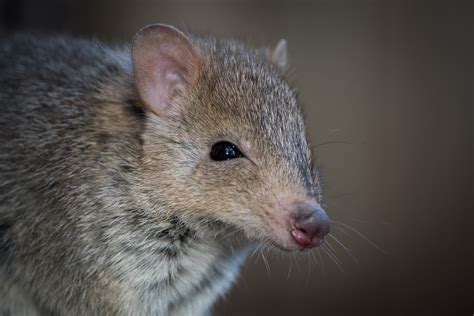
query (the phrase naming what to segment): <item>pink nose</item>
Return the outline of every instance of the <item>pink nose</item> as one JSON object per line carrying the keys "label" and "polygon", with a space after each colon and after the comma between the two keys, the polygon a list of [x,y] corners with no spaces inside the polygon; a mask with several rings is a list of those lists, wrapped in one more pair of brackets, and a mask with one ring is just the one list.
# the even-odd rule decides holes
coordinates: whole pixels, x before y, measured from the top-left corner
{"label": "pink nose", "polygon": [[296,243],[305,248],[312,248],[320,246],[323,241],[325,235],[329,234],[330,228],[330,220],[322,208],[318,207],[307,206],[305,207],[300,207],[293,213],[292,220],[291,234]]}

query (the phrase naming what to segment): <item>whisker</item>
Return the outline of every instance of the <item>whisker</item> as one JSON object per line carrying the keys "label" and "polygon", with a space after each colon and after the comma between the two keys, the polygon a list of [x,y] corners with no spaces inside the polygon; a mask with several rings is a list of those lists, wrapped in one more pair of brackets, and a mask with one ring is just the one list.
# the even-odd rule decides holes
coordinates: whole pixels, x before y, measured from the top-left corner
{"label": "whisker", "polygon": [[367,221],[354,218],[350,218],[350,220],[364,224],[368,224],[369,222]]}
{"label": "whisker", "polygon": [[[371,224],[371,222],[366,220],[358,219],[354,218],[350,218],[351,221],[352,219],[352,221],[364,224]],[[383,220],[381,221],[380,221],[376,224],[385,225],[392,225],[391,223]],[[372,223],[374,223],[373,221]]]}
{"label": "whisker", "polygon": [[293,257],[291,256],[289,256],[290,260],[289,264],[289,268],[287,276],[287,279],[288,281],[292,270],[292,261]]}
{"label": "whisker", "polygon": [[319,267],[320,265],[316,257],[315,256],[315,251],[310,251],[312,252],[309,252],[311,256],[311,257],[315,263],[317,267],[318,266]]}
{"label": "whisker", "polygon": [[335,251],[334,247],[330,244],[328,240],[326,240],[325,243],[328,247],[329,248],[333,251]]}
{"label": "whisker", "polygon": [[321,250],[320,252],[319,248],[317,252],[320,258],[322,270],[323,277],[325,277],[326,273],[325,275],[325,271],[323,259],[321,254]]}
{"label": "whisker", "polygon": [[342,267],[342,262],[337,256],[334,250],[331,245],[330,245],[328,241],[327,241],[325,245],[326,247],[325,246],[326,250],[341,264]]}
{"label": "whisker", "polygon": [[330,257],[333,261],[343,273],[344,271],[344,270],[339,263],[330,253],[327,248],[324,247],[324,245],[320,248],[324,251],[325,251],[329,258]]}
{"label": "whisker", "polygon": [[299,263],[298,257],[297,256],[296,258],[294,253],[291,254],[294,256],[297,269],[298,272],[301,272],[301,269]]}
{"label": "whisker", "polygon": [[348,254],[358,265],[359,263],[357,259],[356,259],[351,250],[346,247],[339,239],[334,236],[334,234],[329,234],[328,236],[334,239]]}
{"label": "whisker", "polygon": [[344,141],[327,141],[319,143],[315,145],[310,146],[312,147],[310,148],[315,149],[322,146],[333,144],[341,144],[350,145],[354,144],[352,142]]}
{"label": "whisker", "polygon": [[308,267],[307,276],[305,284],[306,289],[307,288],[309,284],[311,271],[312,269],[312,262],[311,258],[309,254],[307,254],[306,257],[309,257]]}
{"label": "whisker", "polygon": [[261,255],[263,259],[267,272],[269,279],[270,280],[271,280],[270,269],[270,267],[266,257],[265,256],[263,251],[261,251]]}
{"label": "whisker", "polygon": [[[256,254],[261,248],[262,246],[263,248],[263,242],[258,245],[257,246],[252,252],[249,258],[249,262]],[[258,258],[258,256],[256,256],[256,258],[254,262],[255,263],[257,262]]]}
{"label": "whisker", "polygon": [[352,235],[341,227],[335,226],[333,226],[334,229],[338,229],[340,231],[352,240],[354,239],[353,235]]}
{"label": "whisker", "polygon": [[367,237],[359,231],[356,229],[344,223],[332,220],[331,221],[331,222],[341,225],[346,228],[357,234],[360,237],[365,240],[371,245],[375,248],[380,251],[384,254],[388,254],[388,252],[383,249],[379,246],[373,242]]}

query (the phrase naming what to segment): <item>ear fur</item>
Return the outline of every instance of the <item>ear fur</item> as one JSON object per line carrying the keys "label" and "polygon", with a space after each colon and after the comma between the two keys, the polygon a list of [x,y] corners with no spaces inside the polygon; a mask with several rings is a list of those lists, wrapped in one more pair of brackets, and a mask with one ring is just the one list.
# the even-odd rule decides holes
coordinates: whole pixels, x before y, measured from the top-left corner
{"label": "ear fur", "polygon": [[186,35],[172,26],[161,24],[148,25],[142,29],[135,35],[132,46],[132,58],[134,79],[138,93],[146,108],[159,116],[163,116],[169,113],[173,105],[173,101],[177,94],[184,92],[188,87],[194,83],[198,76],[201,68],[202,59],[198,51],[194,46]]}

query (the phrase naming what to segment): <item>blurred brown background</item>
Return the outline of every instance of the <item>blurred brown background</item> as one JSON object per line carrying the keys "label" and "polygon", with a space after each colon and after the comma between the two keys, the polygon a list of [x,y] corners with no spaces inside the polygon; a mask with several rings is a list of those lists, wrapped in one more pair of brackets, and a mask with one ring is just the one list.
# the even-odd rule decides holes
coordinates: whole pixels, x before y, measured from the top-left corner
{"label": "blurred brown background", "polygon": [[235,288],[216,308],[217,315],[474,315],[474,308],[473,181],[473,109],[474,13],[472,1],[223,1],[96,0],[68,1],[0,0],[0,29],[7,32],[17,30],[65,32],[83,36],[92,36],[109,41],[128,41],[140,27],[153,22],[167,23],[197,32],[210,32],[220,36],[236,36],[257,44],[273,45],[282,37],[288,40],[293,79],[298,88],[307,117],[307,127],[325,178],[328,215],[347,226],[332,227],[334,235],[351,253],[334,239],[328,239],[336,258],[323,251],[306,254],[284,255],[280,253],[268,253],[269,272],[260,255],[252,256]]}

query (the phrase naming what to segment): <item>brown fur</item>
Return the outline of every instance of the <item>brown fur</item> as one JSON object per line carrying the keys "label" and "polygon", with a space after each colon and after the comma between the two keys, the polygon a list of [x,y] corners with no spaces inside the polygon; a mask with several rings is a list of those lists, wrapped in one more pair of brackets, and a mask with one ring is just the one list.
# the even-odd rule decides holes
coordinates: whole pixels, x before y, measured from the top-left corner
{"label": "brown fur", "polygon": [[[170,101],[171,110],[164,115],[153,113],[136,89],[129,47],[107,47],[95,42],[62,38],[36,38],[17,36],[0,42],[0,192],[0,289],[6,293],[22,293],[19,300],[37,312],[73,315],[90,314],[205,314],[212,304],[231,285],[250,243],[268,241],[287,250],[297,249],[288,233],[285,220],[294,205],[308,201],[320,204],[320,191],[313,178],[311,156],[296,94],[285,79],[284,73],[268,58],[265,49],[253,49],[237,41],[223,41],[208,37],[189,35],[189,40],[202,58],[197,78]],[[216,162],[209,158],[211,146],[221,140],[231,141],[239,147],[247,158]],[[0,311],[19,314],[24,305],[6,297],[0,300]]]}

